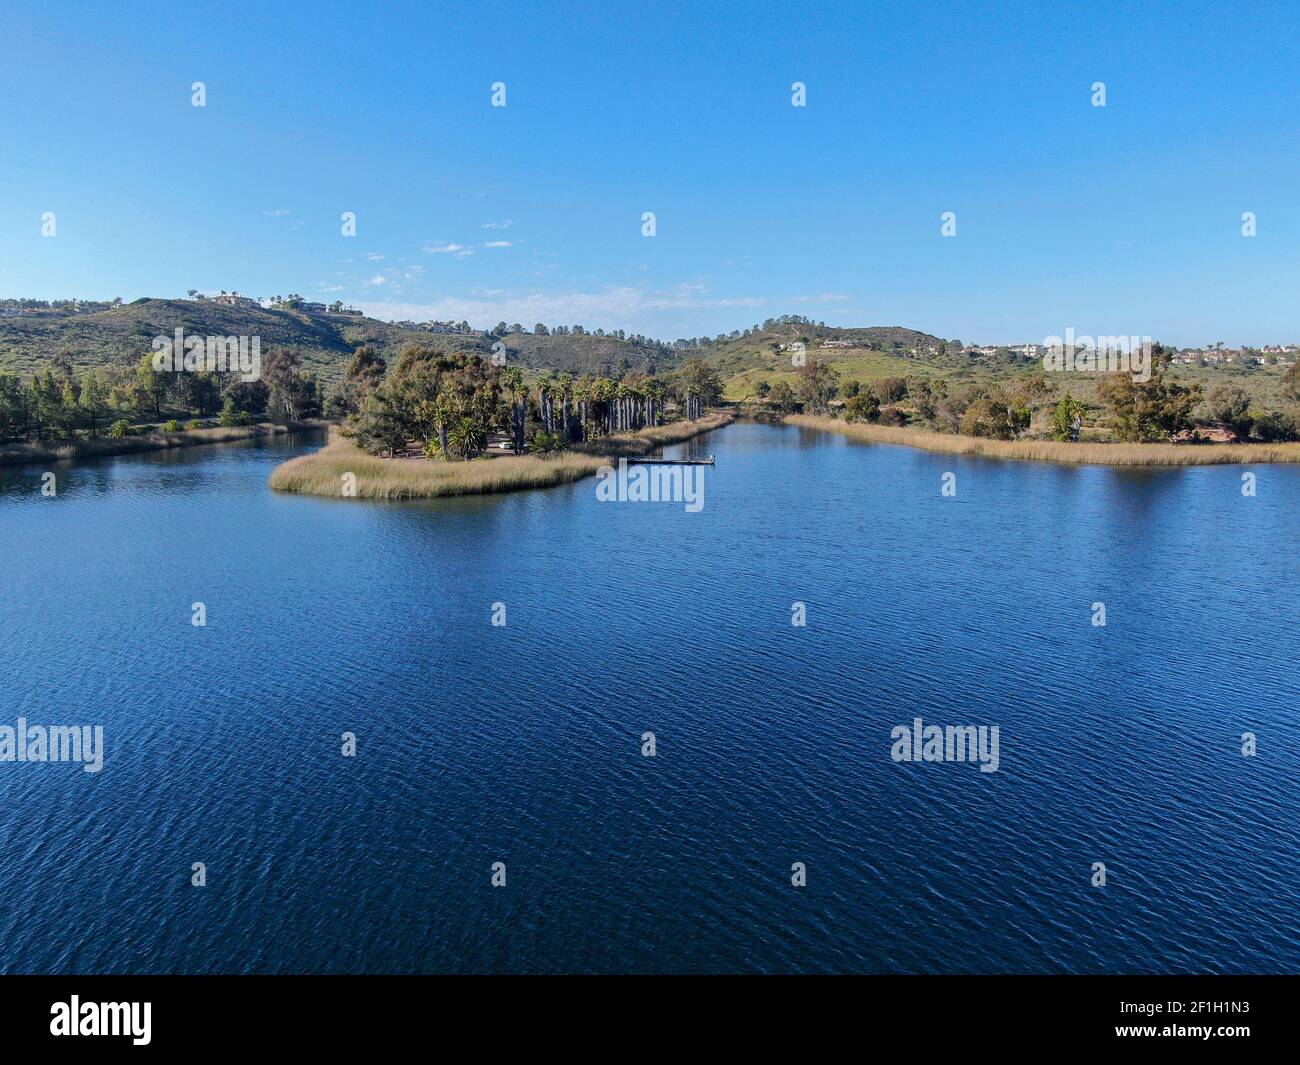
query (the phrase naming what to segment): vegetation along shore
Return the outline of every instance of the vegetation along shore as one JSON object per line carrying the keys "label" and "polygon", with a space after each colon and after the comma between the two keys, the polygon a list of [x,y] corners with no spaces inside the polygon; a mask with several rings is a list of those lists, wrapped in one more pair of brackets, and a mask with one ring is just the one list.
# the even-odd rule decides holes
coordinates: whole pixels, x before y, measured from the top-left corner
{"label": "vegetation along shore", "polygon": [[432,461],[422,458],[394,458],[369,455],[354,442],[333,431],[329,444],[321,450],[286,461],[271,474],[270,487],[281,491],[343,498],[348,474],[355,476],[355,497],[393,500],[504,492],[561,485],[593,475],[604,465],[620,457],[641,455],[732,423],[734,416],[729,412],[709,412],[698,419],[609,436],[597,444],[581,445],[571,450],[546,454],[509,455],[457,462]]}
{"label": "vegetation along shore", "polygon": [[593,474],[612,459],[645,454],[729,423],[734,416],[726,412],[705,413],[722,395],[719,376],[698,359],[666,377],[628,372],[621,379],[548,373],[529,379],[517,367],[505,367],[474,352],[450,353],[433,345],[411,344],[390,368],[376,349],[362,345],[351,359],[337,404],[348,416],[327,447],[315,453],[290,460],[275,470],[268,483],[277,490],[346,498],[403,499],[500,492],[568,483]]}
{"label": "vegetation along shore", "polygon": [[86,437],[55,442],[28,442],[0,445],[0,466],[82,460],[191,446],[229,443],[327,427],[329,423],[319,418],[299,422],[186,428],[177,426],[174,431],[164,428],[119,436]]}
{"label": "vegetation along shore", "polygon": [[[858,439],[895,443],[947,452],[1072,463],[1175,465],[1296,461],[1300,442],[1300,346],[1178,349],[1149,344],[1149,373],[1108,372],[1108,350],[1072,350],[1072,372],[1060,372],[1037,344],[980,347],[898,326],[834,327],[789,314],[721,335],[664,341],[595,326],[502,323],[479,330],[464,322],[379,322],[341,305],[313,304],[294,294],[263,301],[226,293],[210,299],[191,291],[191,300],[83,301],[0,300],[0,464],[60,461],[242,439],[330,421],[339,431],[314,466],[345,453],[351,466],[370,470],[374,496],[503,490],[582,477],[593,459],[617,454],[618,439],[699,421],[703,412],[728,403],[760,419],[822,425]],[[160,368],[145,343],[181,328],[210,342],[259,336],[266,355],[255,380],[210,364]]]}
{"label": "vegetation along shore", "polygon": [[1098,443],[1024,439],[1006,440],[891,426],[808,415],[789,415],[784,419],[787,424],[813,429],[836,432],[858,441],[902,445],[934,451],[994,458],[1065,463],[1128,466],[1174,466],[1300,462],[1300,443],[1200,445],[1143,442],[1125,443]]}

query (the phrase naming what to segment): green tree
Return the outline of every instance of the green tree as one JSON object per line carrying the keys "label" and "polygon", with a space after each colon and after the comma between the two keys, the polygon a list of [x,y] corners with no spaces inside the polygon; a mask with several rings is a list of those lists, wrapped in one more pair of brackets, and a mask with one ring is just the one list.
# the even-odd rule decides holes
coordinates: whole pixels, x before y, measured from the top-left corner
{"label": "green tree", "polygon": [[1300,402],[1300,353],[1295,355],[1295,360],[1283,375],[1282,383],[1284,393],[1292,402]]}
{"label": "green tree", "polygon": [[219,424],[224,427],[233,427],[247,424],[251,419],[247,412],[240,410],[233,395],[227,395],[219,415]]}
{"label": "green tree", "polygon": [[797,409],[798,401],[793,389],[788,381],[780,380],[772,386],[768,401],[769,406],[778,413],[790,413]]}
{"label": "green tree", "polygon": [[168,389],[168,383],[163,374],[154,369],[152,353],[142,357],[137,364],[135,385],[137,400],[137,409],[142,415],[152,413],[155,419],[161,419],[161,406]]}
{"label": "green tree", "polygon": [[797,381],[796,392],[805,409],[815,414],[823,414],[828,410],[830,401],[836,396],[839,386],[839,375],[829,364],[810,356],[797,371]]}
{"label": "green tree", "polygon": [[1129,373],[1110,374],[1099,384],[1098,395],[1109,410],[1113,430],[1120,441],[1131,442],[1163,440],[1192,425],[1191,413],[1201,395],[1200,385],[1182,386],[1169,379],[1166,374],[1170,354],[1159,344],[1153,346],[1151,375],[1146,382],[1135,381]]}
{"label": "green tree", "polygon": [[100,424],[106,414],[107,389],[101,376],[97,371],[92,370],[82,379],[79,402],[86,425],[92,437],[97,436]]}
{"label": "green tree", "polygon": [[1249,435],[1252,418],[1247,414],[1250,403],[1250,396],[1241,387],[1231,384],[1220,384],[1211,391],[1206,402],[1210,417],[1224,424],[1240,437],[1244,438]]}
{"label": "green tree", "polygon": [[881,406],[878,398],[872,392],[861,392],[850,397],[845,403],[845,420],[851,422],[869,421],[873,422],[879,419]]}
{"label": "green tree", "polygon": [[1054,409],[1052,421],[1052,439],[1060,441],[1078,442],[1086,409],[1081,402],[1066,393],[1058,402]]}
{"label": "green tree", "polygon": [[1026,408],[1015,406],[1000,398],[989,397],[975,400],[966,409],[961,419],[960,430],[961,434],[1007,440],[1012,439],[1028,425],[1028,412]]}

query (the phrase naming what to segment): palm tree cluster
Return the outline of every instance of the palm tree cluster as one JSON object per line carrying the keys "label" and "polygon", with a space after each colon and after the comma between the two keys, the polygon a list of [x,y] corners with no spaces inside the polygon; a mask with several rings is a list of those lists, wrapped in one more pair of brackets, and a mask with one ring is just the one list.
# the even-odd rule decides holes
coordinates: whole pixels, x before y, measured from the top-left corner
{"label": "palm tree cluster", "polygon": [[484,452],[493,433],[504,434],[515,452],[549,452],[606,436],[665,424],[670,399],[687,419],[697,418],[722,395],[718,375],[696,359],[668,377],[630,373],[619,380],[589,375],[577,378],[548,371],[529,381],[518,368],[497,366],[477,353],[450,353],[415,344],[406,348],[391,371],[381,377],[383,362],[359,351],[344,389],[354,412],[345,429],[370,453],[394,455],[414,444],[430,457],[466,460]]}

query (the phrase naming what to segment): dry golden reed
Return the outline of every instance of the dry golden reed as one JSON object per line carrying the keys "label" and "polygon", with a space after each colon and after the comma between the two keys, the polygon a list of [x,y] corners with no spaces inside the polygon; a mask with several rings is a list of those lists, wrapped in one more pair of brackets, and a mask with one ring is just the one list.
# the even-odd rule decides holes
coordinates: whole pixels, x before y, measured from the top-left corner
{"label": "dry golden reed", "polygon": [[992,458],[1122,466],[1185,466],[1211,464],[1243,464],[1300,462],[1300,443],[1225,445],[1203,444],[1058,442],[1030,440],[999,440],[864,423],[850,423],[830,418],[791,414],[784,419],[787,424],[838,433],[859,441],[903,445],[929,450]]}

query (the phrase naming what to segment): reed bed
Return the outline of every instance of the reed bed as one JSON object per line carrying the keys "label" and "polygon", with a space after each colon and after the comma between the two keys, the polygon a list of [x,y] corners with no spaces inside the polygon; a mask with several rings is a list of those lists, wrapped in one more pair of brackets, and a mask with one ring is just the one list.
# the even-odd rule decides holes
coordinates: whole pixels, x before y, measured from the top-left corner
{"label": "reed bed", "polygon": [[864,423],[849,423],[836,419],[804,415],[792,415],[785,418],[786,424],[839,433],[855,440],[903,445],[935,451],[994,458],[1080,464],[1127,466],[1184,466],[1218,464],[1250,464],[1300,462],[1300,443],[1258,444],[1230,444],[1106,443],[1023,440],[999,440]]}
{"label": "reed bed", "polygon": [[394,500],[495,493],[568,484],[592,475],[612,460],[648,452],[723,426],[734,420],[732,414],[721,412],[696,420],[606,438],[569,451],[546,455],[484,457],[466,462],[431,461],[423,459],[389,459],[370,455],[334,431],[328,444],[321,450],[286,461],[274,470],[268,482],[272,488],[280,491],[343,498],[346,474],[355,475],[356,498]]}

